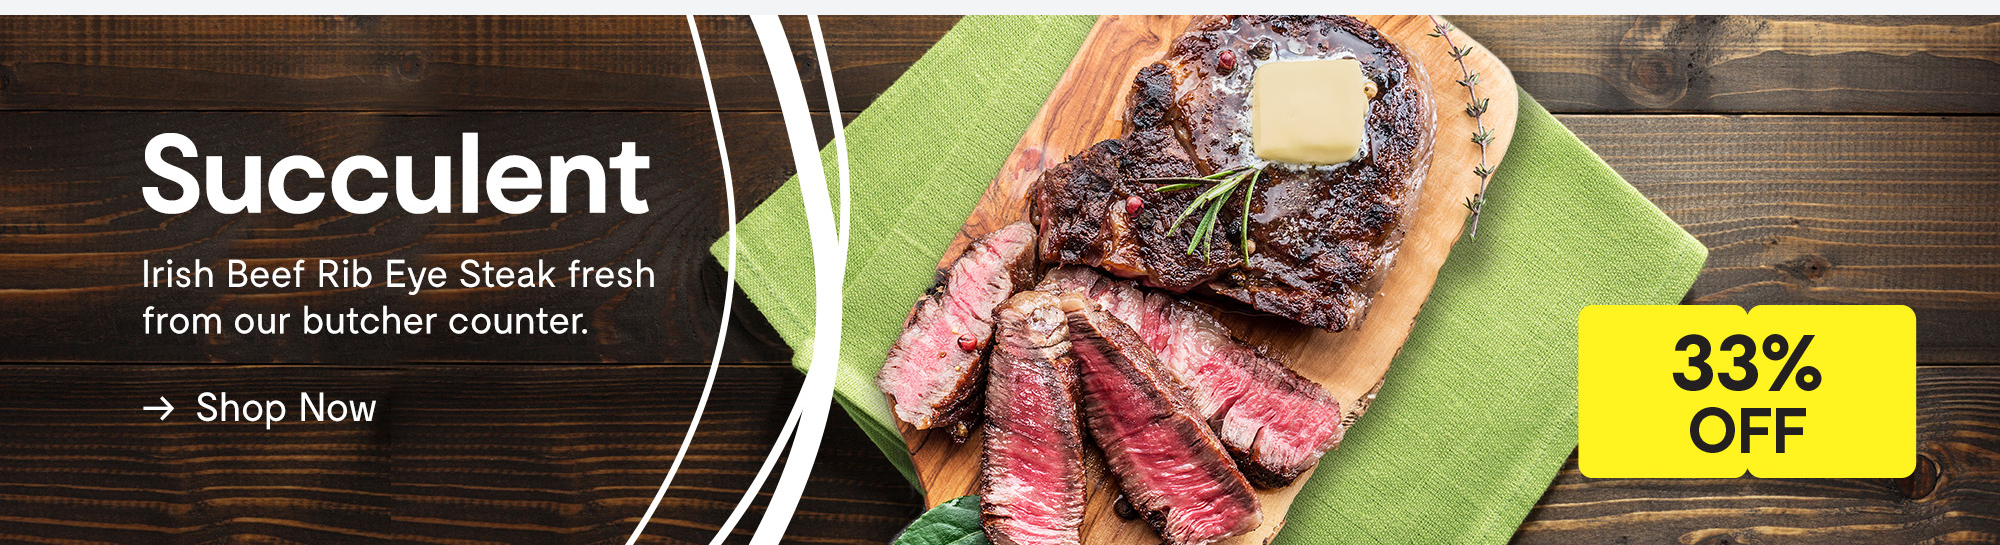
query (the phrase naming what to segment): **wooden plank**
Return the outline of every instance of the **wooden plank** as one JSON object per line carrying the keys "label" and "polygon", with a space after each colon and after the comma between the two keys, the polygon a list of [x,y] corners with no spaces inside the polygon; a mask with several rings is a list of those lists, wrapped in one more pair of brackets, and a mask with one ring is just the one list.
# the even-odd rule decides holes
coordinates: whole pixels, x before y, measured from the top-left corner
{"label": "wooden plank", "polygon": [[[508,543],[620,543],[631,532],[671,464],[702,388],[707,366],[485,366],[377,369],[312,366],[105,366],[5,367],[0,375],[12,391],[39,391],[0,401],[0,541],[59,539],[128,543],[201,542],[275,538],[303,543],[370,541],[435,543],[455,540]],[[745,491],[786,417],[770,401],[790,398],[800,385],[798,372],[777,366],[724,366],[691,450],[648,531],[649,542],[706,542]],[[788,542],[885,542],[920,510],[917,495],[837,407]],[[285,397],[295,412],[299,392],[326,392],[328,398],[378,400],[382,413],[374,423],[278,422],[267,432],[260,424],[195,421],[194,394],[227,391],[233,400]],[[140,408],[169,394],[179,409],[164,423]],[[735,534],[747,538],[762,510],[758,505]]]}
{"label": "wooden plank", "polygon": [[1989,543],[2000,540],[2000,502],[1994,499],[2000,484],[2000,428],[1993,415],[2000,412],[2000,366],[1925,367],[1918,370],[1918,464],[1911,477],[1898,479],[1592,479],[1580,475],[1573,456],[1515,536],[1516,543],[1751,543],[1774,542],[1860,543]]}
{"label": "wooden plank", "polygon": [[[699,110],[705,107],[683,18],[531,18],[277,17],[212,19],[171,18],[0,18],[0,109],[586,109]],[[1699,112],[2000,113],[2000,19],[1989,17],[1591,17],[1461,16],[1453,19],[1515,69],[1523,86],[1553,112]],[[826,17],[823,21],[844,109],[859,112],[956,21],[952,17]],[[775,100],[754,35],[742,18],[702,18],[705,42],[725,109],[775,110]],[[803,21],[786,19],[795,52],[810,51]],[[818,71],[801,65],[807,83],[817,82]]]}
{"label": "wooden plank", "polygon": [[[0,17],[0,109],[347,110],[706,110],[707,106],[684,17],[363,17]],[[956,22],[956,17],[823,17],[822,23],[843,109],[859,112]],[[776,110],[776,100],[754,32],[745,17],[704,17],[699,19],[718,100],[724,110]],[[819,84],[809,31],[802,17],[787,17],[786,28],[806,84]],[[824,93],[807,93],[815,108],[824,109]]]}
{"label": "wooden plank", "polygon": [[2000,113],[2000,17],[1696,17],[1628,16],[1551,17],[1533,16],[1453,16],[1463,30],[1481,40],[1514,69],[1522,85],[1549,110],[1558,112],[1877,113]]}
{"label": "wooden plank", "polygon": [[[0,114],[0,180],[0,285],[0,359],[58,361],[471,361],[708,362],[724,293],[724,275],[706,248],[724,233],[723,195],[707,113],[485,113],[481,114],[44,112]],[[148,139],[162,132],[183,132],[204,154],[230,157],[223,168],[233,180],[241,174],[241,155],[265,156],[267,165],[291,153],[312,156],[326,165],[355,154],[416,156],[418,189],[430,188],[432,155],[458,155],[461,131],[479,131],[484,162],[512,153],[533,157],[617,154],[621,142],[632,141],[653,163],[638,179],[653,209],[645,215],[583,213],[587,184],[569,184],[571,212],[505,215],[486,205],[477,214],[411,215],[395,207],[367,215],[350,215],[329,201],[306,216],[279,212],[229,216],[206,208],[178,215],[159,214],[145,204],[138,188],[161,183],[140,160]],[[140,287],[142,260],[199,260],[218,268],[231,257],[261,266],[290,265],[297,259],[364,258],[383,283],[382,262],[391,257],[447,267],[454,276],[462,259],[531,266],[538,258],[563,267],[573,259],[599,266],[643,261],[656,271],[659,289],[439,289],[411,296],[393,289],[185,289]],[[293,335],[273,342],[249,342],[240,336],[150,336],[139,332],[141,311],[298,311],[303,304],[322,309],[393,307],[396,312],[537,311],[587,314],[590,334],[558,336],[386,336],[365,338]],[[783,122],[775,112],[725,115],[725,131],[734,151],[739,214],[746,214],[791,175]],[[732,361],[784,363],[791,354],[752,308],[740,304],[728,351]],[[357,191],[389,191],[393,184],[383,179],[355,183]],[[199,170],[199,160],[178,163]]]}
{"label": "wooden plank", "polygon": [[[1569,115],[1559,118],[1641,192],[1710,248],[1709,262],[1689,293],[1689,302],[1708,304],[1907,304],[1917,312],[1919,361],[1929,363],[2000,361],[2000,338],[1992,325],[2000,320],[2000,141],[1991,136],[2000,130],[2000,117],[1612,116]],[[1503,179],[1494,189],[1493,198],[1507,198]]]}
{"label": "wooden plank", "polygon": [[[1480,192],[1480,178],[1471,172],[1482,162],[1482,149],[1465,137],[1479,131],[1478,121],[1458,113],[1465,103],[1460,71],[1443,39],[1428,37],[1436,23],[1422,16],[1363,16],[1425,70],[1437,120],[1433,155],[1394,269],[1388,273],[1364,323],[1340,334],[1274,320],[1252,321],[1241,316],[1220,317],[1239,336],[1284,356],[1291,368],[1322,386],[1342,405],[1341,425],[1352,426],[1365,412],[1428,295],[1437,274],[1465,223],[1465,209],[1457,205]],[[1124,120],[1133,74],[1160,58],[1195,18],[1187,16],[1101,17],[1056,88],[943,257],[939,267],[947,267],[973,238],[1028,217],[1028,193],[1043,171],[1085,148],[1128,131]],[[955,444],[942,429],[923,431],[900,426],[932,506],[976,490],[982,467],[981,438]],[[1518,97],[1506,67],[1459,32],[1458,45],[1478,51],[1465,58],[1488,84],[1479,88],[1492,106],[1482,123],[1493,136],[1490,159],[1499,162],[1512,136]],[[1090,543],[1156,544],[1160,537],[1143,522],[1118,518],[1112,511],[1115,489],[1106,479],[1094,479],[1081,534]],[[1262,505],[1262,527],[1225,543],[1262,543],[1279,531],[1294,497],[1312,473],[1309,469],[1290,487],[1256,491]]]}

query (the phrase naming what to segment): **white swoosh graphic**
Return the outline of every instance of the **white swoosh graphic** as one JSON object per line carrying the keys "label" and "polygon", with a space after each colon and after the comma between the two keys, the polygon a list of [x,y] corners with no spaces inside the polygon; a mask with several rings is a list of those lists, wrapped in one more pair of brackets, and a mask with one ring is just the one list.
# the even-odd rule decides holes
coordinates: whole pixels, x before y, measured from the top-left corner
{"label": "white swoosh graphic", "polygon": [[723,309],[709,369],[703,391],[682,442],[666,476],[626,544],[634,545],[645,530],[670,486],[687,453],[705,411],[717,374],[728,327],[732,314],[737,245],[735,226],[737,221],[731,168],[716,99],[695,19],[689,14],[687,20],[708,101],[724,179],[726,204],[729,221],[726,232],[728,248]]}

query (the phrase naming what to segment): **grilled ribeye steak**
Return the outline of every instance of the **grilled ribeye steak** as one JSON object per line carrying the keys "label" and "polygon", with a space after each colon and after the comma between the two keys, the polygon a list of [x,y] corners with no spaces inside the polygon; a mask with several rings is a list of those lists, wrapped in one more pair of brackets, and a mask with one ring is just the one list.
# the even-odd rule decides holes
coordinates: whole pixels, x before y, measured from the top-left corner
{"label": "grilled ribeye steak", "polygon": [[1056,296],[1036,290],[1016,294],[996,309],[996,335],[988,365],[981,484],[982,522],[988,537],[999,545],[1078,544],[1085,505],[1085,451],[1078,414],[1078,372],[1069,341],[1065,315]]}
{"label": "grilled ribeye steak", "polygon": [[[1214,296],[1332,332],[1356,327],[1395,257],[1429,162],[1435,119],[1422,70],[1384,36],[1362,21],[1343,16],[1216,16],[1197,19],[1161,62],[1139,70],[1131,92],[1128,133],[1096,144],[1043,173],[1033,193],[1042,236],[1040,251],[1044,261],[1089,265],[1169,291]],[[1349,56],[1356,58],[1379,92],[1367,101],[1361,157],[1339,165],[1311,166],[1265,162],[1252,148],[1249,99],[1256,70],[1265,63]],[[1244,203],[1241,188],[1227,198],[1211,236],[1191,255],[1187,250],[1197,222],[1193,217],[1175,228],[1173,224],[1201,190],[1155,191],[1164,183],[1146,178],[1198,176],[1245,166],[1264,169],[1249,198],[1248,259],[1241,247]]]}
{"label": "grilled ribeye steak", "polygon": [[918,429],[948,428],[954,438],[962,442],[977,423],[985,375],[984,360],[994,328],[992,311],[1008,297],[1033,285],[1035,270],[1035,229],[1025,221],[1000,228],[971,243],[961,256],[938,274],[938,282],[920,298],[877,376],[876,383],[891,398],[896,417]]}
{"label": "grilled ribeye steak", "polygon": [[1288,485],[1342,439],[1342,405],[1314,381],[1297,374],[1260,348],[1235,338],[1209,313],[1170,294],[1145,290],[1132,281],[1109,278],[1085,267],[1064,266],[1049,271],[1036,289],[1084,295],[1129,327],[1153,350],[1165,369],[1187,386],[1198,415],[1208,422],[1251,483],[1273,489]]}
{"label": "grilled ribeye steak", "polygon": [[1210,543],[1254,530],[1261,524],[1261,504],[1219,440],[1200,417],[1185,386],[1165,369],[1142,339],[1127,326],[1080,295],[1068,292],[1061,298],[1080,372],[1086,426],[1130,503],[1168,544],[1190,545]]}

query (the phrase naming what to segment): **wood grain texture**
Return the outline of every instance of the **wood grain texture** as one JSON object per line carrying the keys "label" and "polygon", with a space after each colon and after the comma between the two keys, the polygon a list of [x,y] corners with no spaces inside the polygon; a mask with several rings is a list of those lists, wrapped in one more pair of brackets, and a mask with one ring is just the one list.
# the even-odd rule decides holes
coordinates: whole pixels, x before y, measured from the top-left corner
{"label": "wood grain texture", "polygon": [[[703,109],[705,105],[694,68],[687,61],[691,47],[683,18],[271,17],[221,19],[64,17],[60,18],[0,18],[0,109]],[[1452,19],[1513,66],[1521,83],[1553,112],[2000,113],[2000,19],[1988,17],[1859,17],[1457,16]],[[823,18],[844,108],[858,112],[949,28],[955,17]],[[700,19],[724,109],[775,110],[776,105],[747,19],[712,17]],[[786,18],[806,82],[817,82],[802,20]]]}
{"label": "wood grain texture", "polygon": [[[1361,16],[1391,39],[1425,73],[1436,116],[1436,139],[1425,180],[1396,261],[1359,327],[1335,334],[1277,320],[1225,315],[1220,318],[1239,336],[1285,357],[1292,369],[1322,385],[1339,402],[1343,429],[1362,417],[1427,297],[1437,274],[1466,221],[1462,203],[1480,191],[1480,178],[1471,172],[1480,164],[1480,148],[1467,138],[1478,131],[1475,120],[1460,113],[1466,100],[1463,88],[1455,83],[1462,75],[1444,40],[1427,36],[1435,26],[1430,18],[1417,16]],[[1028,217],[1029,192],[1043,171],[1102,139],[1118,137],[1129,129],[1124,118],[1134,74],[1163,56],[1175,39],[1185,33],[1193,17],[1107,16],[1100,18],[1073,61],[939,264],[947,267],[973,238]],[[942,430],[921,431],[900,425],[926,493],[926,504],[935,505],[977,490],[981,470],[981,439],[954,444]],[[1505,65],[1481,51],[1465,58],[1487,83],[1479,88],[1492,105],[1483,122],[1494,138],[1489,157],[1498,164],[1512,135],[1518,96]],[[1142,522],[1120,518],[1113,513],[1114,486],[1101,476],[1094,478],[1083,526],[1084,543],[1157,543],[1160,537]],[[1312,472],[1308,469],[1292,487],[1256,491],[1262,504],[1263,526],[1225,543],[1263,543],[1284,527],[1286,510]],[[1477,43],[1456,32],[1460,46],[1477,49]]]}
{"label": "wood grain texture", "polygon": [[1899,479],[1590,479],[1579,474],[1573,455],[1515,537],[1517,543],[1676,543],[1693,544],[1772,543],[1994,543],[2000,536],[2000,414],[2000,366],[1924,367],[1918,369],[1917,468],[1910,477]]}
{"label": "wood grain texture", "polygon": [[1513,67],[1522,85],[1549,110],[1557,112],[1878,113],[2000,113],[2000,17],[1749,17],[1592,16],[1588,17],[1466,16],[1452,18]]}
{"label": "wood grain texture", "polygon": [[[10,391],[42,393],[0,398],[0,529],[0,542],[153,543],[257,542],[266,543],[620,543],[629,535],[671,464],[701,390],[707,366],[456,366],[368,368],[309,366],[9,366],[0,371]],[[749,484],[785,418],[769,402],[797,391],[801,376],[787,367],[726,365],[688,457],[647,532],[649,543],[706,543]],[[917,496],[838,409],[787,542],[884,542],[920,511]],[[286,398],[295,406],[300,391],[325,392],[329,398],[377,400],[383,414],[373,423],[278,422],[269,432],[257,424],[196,422],[195,393],[226,390],[232,399]],[[180,409],[165,423],[138,408],[168,394]],[[731,543],[745,542],[763,507],[752,509]]]}
{"label": "wood grain texture", "polygon": [[[382,17],[0,17],[0,109],[183,110],[707,110],[685,17]],[[956,17],[822,18],[843,108],[859,112],[956,21]],[[777,110],[776,99],[754,31],[746,17],[698,18],[720,107],[727,110]],[[804,82],[817,86],[819,75],[805,19],[786,17],[786,27]],[[815,108],[824,108],[824,93],[807,93]]]}
{"label": "wood grain texture", "polygon": [[1916,311],[1920,363],[1976,363],[2000,361],[2000,251],[2000,138],[2000,117],[1813,116],[1563,116],[1559,118],[1639,190],[1710,249],[1709,260],[1688,295],[1688,302],[1700,304],[1904,304]]}

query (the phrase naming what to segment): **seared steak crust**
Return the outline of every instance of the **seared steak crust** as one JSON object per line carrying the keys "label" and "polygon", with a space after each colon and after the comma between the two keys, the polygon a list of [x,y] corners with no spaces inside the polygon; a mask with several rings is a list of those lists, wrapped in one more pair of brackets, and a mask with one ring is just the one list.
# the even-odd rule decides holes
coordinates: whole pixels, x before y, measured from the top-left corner
{"label": "seared steak crust", "polygon": [[1313,381],[1297,374],[1263,349],[1234,338],[1211,314],[1170,294],[1143,289],[1132,281],[1108,278],[1089,268],[1066,266],[1050,270],[1036,289],[1083,295],[1128,326],[1153,350],[1165,369],[1186,385],[1198,415],[1210,425],[1250,482],[1260,487],[1275,488],[1289,485],[1342,439],[1340,403]]}
{"label": "seared steak crust", "polygon": [[1065,315],[1053,294],[1029,290],[1015,295],[996,310],[997,329],[987,380],[981,486],[982,522],[988,537],[999,545],[1078,545],[1085,504],[1085,451],[1078,415],[1078,373],[1068,337]]}
{"label": "seared steak crust", "polygon": [[985,376],[985,357],[994,330],[992,310],[1011,295],[1029,287],[1035,280],[1035,230],[1023,221],[998,229],[973,242],[950,266],[938,272],[938,282],[919,299],[876,379],[877,384],[890,398],[898,418],[918,429],[946,428],[956,440],[963,441],[978,422]]}
{"label": "seared steak crust", "polygon": [[[1370,25],[1346,16],[1212,16],[1196,20],[1160,63],[1142,69],[1135,78],[1127,117],[1132,124],[1126,136],[1098,143],[1045,172],[1035,188],[1036,212],[1044,236],[1040,252],[1046,261],[1090,265],[1170,291],[1214,296],[1334,332],[1356,326],[1393,261],[1429,161],[1435,121],[1421,69]],[[1266,63],[1352,54],[1380,90],[1370,101],[1360,159],[1333,166],[1312,167],[1266,163],[1251,150],[1248,97],[1255,70]],[[1193,256],[1186,251],[1195,220],[1168,229],[1199,191],[1155,192],[1160,184],[1140,179],[1206,174],[1240,166],[1266,166],[1250,200],[1249,239],[1256,244],[1246,263],[1240,248],[1243,202],[1240,190],[1225,202],[1213,235]],[[1140,204],[1135,211],[1126,200],[1134,196]]]}
{"label": "seared steak crust", "polygon": [[1095,303],[1073,293],[1062,296],[1072,344],[1080,368],[1085,423],[1129,502],[1169,545],[1201,545],[1252,531],[1261,524],[1261,505],[1219,440],[1197,414],[1185,386],[1163,368],[1151,350],[1127,325],[1098,309]]}

